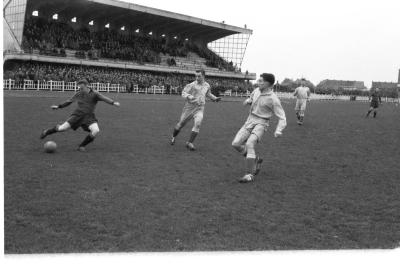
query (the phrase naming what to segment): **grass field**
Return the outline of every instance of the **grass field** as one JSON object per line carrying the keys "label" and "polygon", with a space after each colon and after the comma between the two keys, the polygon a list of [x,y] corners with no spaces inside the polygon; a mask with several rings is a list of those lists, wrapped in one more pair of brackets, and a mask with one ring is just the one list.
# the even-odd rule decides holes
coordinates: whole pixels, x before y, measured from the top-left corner
{"label": "grass field", "polygon": [[265,136],[257,151],[264,159],[262,170],[254,183],[240,184],[236,181],[244,172],[244,159],[231,148],[231,141],[247,116],[248,110],[238,102],[208,103],[201,132],[196,142],[197,152],[188,152],[184,145],[189,135],[191,124],[182,131],[175,146],[168,145],[170,134],[181,113],[183,102],[179,96],[163,96],[120,94],[118,98],[122,105],[119,109],[99,102],[97,110],[101,134],[85,153],[75,152],[76,148],[86,134],[81,130],[48,137],[58,143],[56,154],[43,153],[43,142],[38,139],[41,130],[65,120],[75,106],[53,112],[49,106],[61,102],[72,94],[67,93],[27,92],[4,92],[5,178],[5,253],[167,251],[324,249],[393,248],[400,245],[400,109],[385,103],[379,110],[378,118],[363,118],[369,104],[354,102],[312,102],[308,107],[304,127],[297,126],[294,114],[294,101],[283,102],[289,123],[282,138],[276,139],[271,135],[277,121],[272,122],[272,129]]}

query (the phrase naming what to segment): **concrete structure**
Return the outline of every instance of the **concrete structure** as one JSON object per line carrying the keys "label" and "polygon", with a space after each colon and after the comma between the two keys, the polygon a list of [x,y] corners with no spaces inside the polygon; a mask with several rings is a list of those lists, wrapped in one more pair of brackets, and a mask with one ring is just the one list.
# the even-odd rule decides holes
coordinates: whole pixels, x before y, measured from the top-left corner
{"label": "concrete structure", "polygon": [[[114,0],[3,0],[4,17],[3,22],[3,40],[5,55],[3,60],[16,59],[26,60],[27,58],[40,61],[51,61],[56,60],[60,63],[72,63],[76,64],[76,60],[71,61],[71,58],[51,58],[41,55],[23,54],[21,46],[23,38],[24,23],[26,19],[34,14],[49,19],[56,15],[58,21],[66,22],[76,27],[87,27],[94,31],[102,29],[107,25],[112,29],[119,30],[124,27],[124,32],[133,32],[137,30],[143,34],[150,34],[155,37],[164,36],[167,40],[173,38],[189,39],[195,43],[206,45],[227,36],[244,35],[248,37],[234,38],[240,40],[241,49],[237,49],[240,54],[236,54],[240,64],[235,63],[239,68],[243,58],[248,39],[252,32],[248,27],[243,28],[162,10]],[[133,69],[165,71],[170,71],[164,67],[146,65],[142,66],[126,62],[116,62],[108,65],[120,68],[122,63]],[[211,69],[206,69],[207,74],[248,79],[255,79],[255,74],[236,73],[221,71],[217,72]],[[80,60],[79,64],[90,65],[94,63],[87,60]],[[172,71],[186,73],[184,70],[176,68]],[[221,56],[229,62],[227,58]]]}
{"label": "concrete structure", "polygon": [[347,91],[356,90],[366,90],[366,88],[363,81],[358,81],[338,80],[327,80],[329,79],[321,81],[318,85],[320,87],[322,87],[338,91],[339,90]]}
{"label": "concrete structure", "polygon": [[389,89],[389,90],[393,89],[397,89],[397,83],[393,82],[374,82],[373,80],[371,88],[374,89],[372,88],[377,88],[381,90],[385,90]]}

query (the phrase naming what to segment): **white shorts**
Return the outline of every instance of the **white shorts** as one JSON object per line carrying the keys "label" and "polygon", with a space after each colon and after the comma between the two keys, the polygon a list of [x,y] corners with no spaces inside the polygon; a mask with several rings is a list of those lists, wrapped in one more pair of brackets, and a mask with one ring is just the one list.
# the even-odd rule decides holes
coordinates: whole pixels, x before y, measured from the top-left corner
{"label": "white shorts", "polygon": [[297,99],[295,109],[297,111],[304,111],[306,110],[307,100],[308,99]]}
{"label": "white shorts", "polygon": [[255,115],[250,115],[243,126],[241,128],[237,133],[235,137],[233,142],[234,142],[239,145],[243,145],[247,141],[251,134],[253,134],[258,137],[258,142],[260,142],[265,131],[267,131],[269,124],[269,120],[268,120],[254,116]]}
{"label": "white shorts", "polygon": [[197,106],[190,104],[186,103],[184,107],[180,118],[179,125],[182,127],[186,125],[191,119],[194,119],[197,124],[200,125],[202,121],[203,117],[204,110],[204,106]]}

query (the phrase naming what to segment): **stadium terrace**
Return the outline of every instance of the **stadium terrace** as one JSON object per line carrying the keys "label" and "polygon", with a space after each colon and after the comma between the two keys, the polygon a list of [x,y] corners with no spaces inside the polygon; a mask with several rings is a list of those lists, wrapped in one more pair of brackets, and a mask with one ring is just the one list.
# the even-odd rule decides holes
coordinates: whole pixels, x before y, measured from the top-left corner
{"label": "stadium terrace", "polygon": [[171,73],[188,75],[200,68],[205,69],[207,76],[218,78],[223,82],[235,80],[239,88],[243,88],[249,81],[255,79],[255,73],[242,72],[241,65],[252,30],[184,15],[125,2],[110,0],[73,0],[69,1],[57,0],[8,0],[4,5],[5,14],[3,19],[4,35],[4,54],[5,70],[17,72],[21,63],[28,61],[53,65],[70,65],[123,70],[133,72],[157,72],[163,74]]}

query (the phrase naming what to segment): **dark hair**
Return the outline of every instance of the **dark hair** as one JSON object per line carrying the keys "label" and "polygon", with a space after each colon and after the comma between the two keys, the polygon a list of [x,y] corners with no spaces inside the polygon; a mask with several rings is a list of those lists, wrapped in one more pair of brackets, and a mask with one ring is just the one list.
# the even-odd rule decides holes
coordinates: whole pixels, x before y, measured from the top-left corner
{"label": "dark hair", "polygon": [[78,81],[77,84],[77,85],[82,84],[89,85],[89,81],[88,83],[87,79],[82,79]]}
{"label": "dark hair", "polygon": [[205,70],[203,69],[199,69],[194,72],[199,73],[201,73],[205,78]]}
{"label": "dark hair", "polygon": [[262,81],[268,82],[272,85],[274,85],[275,81],[275,76],[273,74],[267,73],[263,73],[259,76],[264,80]]}

